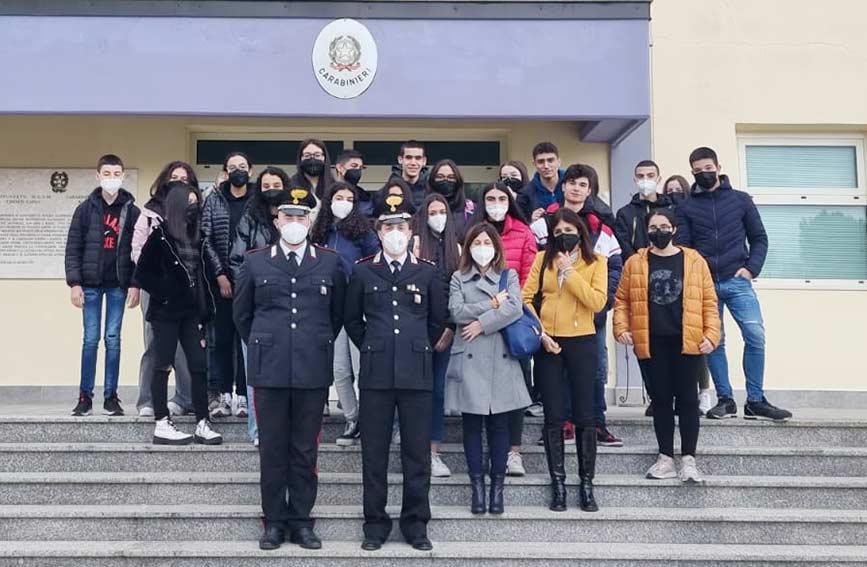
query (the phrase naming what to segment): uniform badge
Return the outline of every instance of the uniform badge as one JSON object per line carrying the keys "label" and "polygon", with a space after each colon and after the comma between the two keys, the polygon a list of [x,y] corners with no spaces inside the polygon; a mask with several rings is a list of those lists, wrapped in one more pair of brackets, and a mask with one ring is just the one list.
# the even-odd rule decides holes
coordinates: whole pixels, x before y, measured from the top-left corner
{"label": "uniform badge", "polygon": [[420,294],[416,293],[414,296],[414,303],[418,305],[422,303],[422,298]]}
{"label": "uniform badge", "polygon": [[327,287],[323,285],[323,286],[320,287],[320,294],[324,296],[328,294]]}

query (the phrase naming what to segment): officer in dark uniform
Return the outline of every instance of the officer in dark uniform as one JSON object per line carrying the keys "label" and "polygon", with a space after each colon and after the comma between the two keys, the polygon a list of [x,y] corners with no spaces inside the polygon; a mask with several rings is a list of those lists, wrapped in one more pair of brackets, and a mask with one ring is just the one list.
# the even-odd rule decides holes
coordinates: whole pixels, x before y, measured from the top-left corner
{"label": "officer in dark uniform", "polygon": [[237,282],[234,303],[234,320],[243,340],[248,344],[248,383],[253,386],[260,441],[261,494],[264,517],[264,531],[259,543],[261,549],[276,549],[284,542],[287,531],[290,541],[308,549],[321,549],[321,542],[315,533],[310,515],[317,493],[317,456],[323,409],[332,380],[333,344],[342,326],[346,287],[346,277],[338,255],[333,251],[315,246],[307,241],[311,211],[316,205],[315,197],[306,189],[290,190],[286,203],[279,206],[275,224],[282,236],[276,245],[247,253]]}
{"label": "officer in dark uniform", "polygon": [[400,421],[403,492],[400,528],[406,541],[419,550],[429,550],[433,547],[427,536],[427,523],[430,518],[430,436],[432,401],[432,346],[444,331],[447,315],[447,297],[440,278],[432,264],[412,256],[408,248],[411,237],[409,204],[401,196],[393,195],[378,204],[377,233],[382,242],[383,251],[357,264],[347,292],[345,329],[361,353],[359,387],[365,524],[363,550],[377,550],[385,542],[392,528],[392,521],[386,512],[387,496],[387,475],[393,416],[396,406]]}

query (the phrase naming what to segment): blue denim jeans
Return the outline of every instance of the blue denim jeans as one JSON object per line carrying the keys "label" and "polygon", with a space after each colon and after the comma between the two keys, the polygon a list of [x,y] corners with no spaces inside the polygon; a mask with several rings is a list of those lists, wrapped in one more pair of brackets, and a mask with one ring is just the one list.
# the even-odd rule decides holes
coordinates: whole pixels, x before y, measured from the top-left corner
{"label": "blue denim jeans", "polygon": [[[715,287],[718,298],[720,318],[722,319],[724,306],[728,306],[729,311],[739,327],[744,341],[743,368],[746,379],[747,396],[749,401],[761,401],[763,397],[763,384],[765,360],[765,331],[759,302],[750,281],[739,277],[734,277],[728,280],[716,283]],[[716,349],[707,356],[707,362],[714,382],[718,397],[733,397],[725,348],[725,332],[722,328],[720,343]]]}
{"label": "blue denim jeans", "polygon": [[433,401],[432,416],[431,439],[431,443],[439,443],[443,441],[444,419],[444,412],[445,378],[450,358],[450,348],[443,352],[433,352]]}
{"label": "blue denim jeans", "polygon": [[[246,389],[246,393],[248,405],[248,434],[250,441],[255,441],[258,437],[258,430],[256,418],[256,408],[254,398],[254,388],[247,382]],[[248,364],[248,348],[246,343],[241,339],[241,348],[245,371]]]}
{"label": "blue denim jeans", "polygon": [[116,394],[119,377],[121,339],[121,330],[127,294],[126,290],[119,288],[84,288],[83,324],[84,332],[81,362],[80,385],[80,392],[92,398],[94,393],[97,355],[101,332],[103,297],[106,305],[104,342],[105,350],[104,394],[106,398]]}

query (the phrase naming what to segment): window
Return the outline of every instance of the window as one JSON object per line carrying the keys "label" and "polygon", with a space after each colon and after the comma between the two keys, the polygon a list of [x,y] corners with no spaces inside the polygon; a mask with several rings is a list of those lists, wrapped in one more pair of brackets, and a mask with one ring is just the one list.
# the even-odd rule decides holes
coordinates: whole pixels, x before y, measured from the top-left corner
{"label": "window", "polygon": [[860,287],[867,279],[867,192],[864,179],[864,150],[863,137],[847,136],[764,136],[744,135],[739,138],[741,177],[746,189],[754,198],[769,236],[770,248],[760,279],[784,283],[854,283]]}

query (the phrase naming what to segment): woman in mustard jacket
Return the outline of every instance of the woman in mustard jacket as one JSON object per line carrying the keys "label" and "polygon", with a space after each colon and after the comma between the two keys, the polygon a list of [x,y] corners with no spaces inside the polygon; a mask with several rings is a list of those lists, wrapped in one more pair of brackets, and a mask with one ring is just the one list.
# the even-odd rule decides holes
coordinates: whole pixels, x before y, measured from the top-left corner
{"label": "woman in mustard jacket", "polygon": [[570,390],[576,434],[580,479],[579,502],[582,511],[597,511],[592,482],[595,475],[596,439],[594,411],[594,383],[597,366],[597,353],[593,316],[604,308],[607,298],[607,259],[595,252],[586,226],[574,211],[563,208],[555,213],[549,223],[553,237],[548,240],[546,250],[537,255],[522,293],[525,304],[534,310],[542,325],[542,350],[535,357],[535,381],[540,391],[545,415],[543,436],[552,488],[552,498],[549,508],[553,511],[564,511],[566,507],[563,426],[565,418],[563,385],[564,369]]}
{"label": "woman in mustard jacket", "polygon": [[[633,346],[645,377],[653,408],[654,427],[659,447],[659,457],[647,473],[647,478],[663,479],[680,477],[683,482],[701,482],[702,478],[696,466],[695,455],[699,431],[698,386],[705,355],[713,351],[720,339],[720,321],[713,281],[708,267],[702,256],[694,250],[673,245],[672,238],[676,231],[675,217],[669,210],[657,210],[647,218],[650,247],[641,250],[627,261],[615,298],[614,317],[614,334],[619,343]],[[674,409],[676,405],[681,439],[681,470],[676,471],[674,459]]]}

